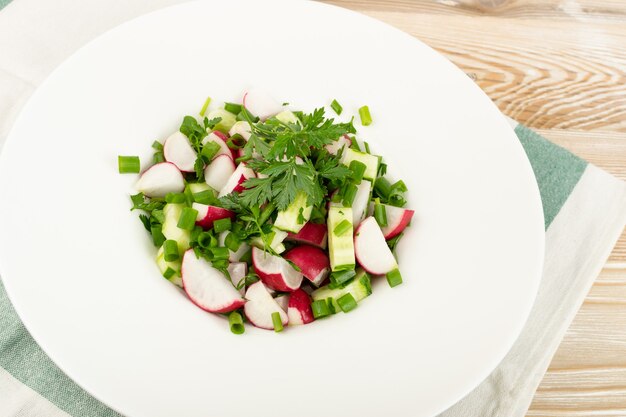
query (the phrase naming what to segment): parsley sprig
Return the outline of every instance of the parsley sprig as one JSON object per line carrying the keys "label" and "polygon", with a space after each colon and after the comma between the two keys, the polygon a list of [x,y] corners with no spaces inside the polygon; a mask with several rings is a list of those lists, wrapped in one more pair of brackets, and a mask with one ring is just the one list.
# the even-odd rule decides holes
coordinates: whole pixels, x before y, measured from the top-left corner
{"label": "parsley sprig", "polygon": [[280,210],[285,210],[299,192],[307,193],[309,205],[317,206],[321,204],[328,190],[328,183],[337,183],[350,177],[351,171],[340,163],[338,156],[328,154],[323,147],[345,134],[356,132],[352,123],[335,123],[334,119],[326,119],[324,109],[320,108],[309,114],[298,114],[298,123],[285,123],[275,118],[271,118],[263,122],[255,123],[248,119],[252,129],[252,135],[244,148],[243,157],[251,168],[267,177],[249,179],[243,184],[247,189],[241,193],[240,204],[246,207],[258,206],[271,202]]}

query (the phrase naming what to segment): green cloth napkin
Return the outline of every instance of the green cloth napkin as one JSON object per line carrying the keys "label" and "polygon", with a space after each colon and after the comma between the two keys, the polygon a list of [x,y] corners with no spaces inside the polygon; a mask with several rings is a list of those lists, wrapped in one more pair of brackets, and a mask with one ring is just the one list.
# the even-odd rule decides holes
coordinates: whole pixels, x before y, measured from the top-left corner
{"label": "green cloth napkin", "polygon": [[[514,347],[491,375],[469,395],[441,415],[445,417],[522,417],[526,413],[534,393],[564,334],[619,236],[626,221],[626,185],[612,176],[548,141],[531,130],[510,121],[529,158],[538,182],[545,216],[546,244],[544,273],[537,299],[527,323]],[[17,0],[0,12],[0,146],[15,117],[28,97],[51,70],[79,46],[103,31],[135,16],[180,0],[141,0],[125,1],[116,6],[97,0],[56,0],[52,2],[37,0]],[[75,416],[111,417],[120,415],[89,395],[60,371],[31,338],[14,311],[0,281],[0,415],[8,417],[50,417]],[[0,0],[0,9],[8,4],[11,0]]]}

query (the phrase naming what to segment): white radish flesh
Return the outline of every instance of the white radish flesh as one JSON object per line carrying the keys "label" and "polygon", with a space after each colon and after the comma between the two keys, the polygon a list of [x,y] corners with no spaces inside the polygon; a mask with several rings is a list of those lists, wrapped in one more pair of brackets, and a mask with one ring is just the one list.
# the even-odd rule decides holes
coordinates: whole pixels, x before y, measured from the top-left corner
{"label": "white radish flesh", "polygon": [[358,263],[368,272],[374,275],[384,275],[398,267],[397,262],[387,244],[381,229],[374,217],[369,217],[362,221],[356,230],[354,240],[355,253]]}
{"label": "white radish flesh", "polygon": [[191,145],[188,138],[182,132],[175,132],[166,139],[163,146],[163,151],[165,160],[176,165],[180,171],[187,172],[194,172],[194,165],[198,155]]}
{"label": "white radish flesh", "polygon": [[240,192],[244,189],[241,184],[247,179],[255,177],[255,174],[253,170],[247,167],[245,163],[240,163],[235,170],[231,175],[224,186],[220,190],[218,197],[220,198],[234,191],[236,192]]}
{"label": "white radish flesh", "polygon": [[[251,247],[245,242],[241,242],[239,247],[236,252],[229,249],[229,262],[238,262],[241,258]],[[218,239],[218,243],[220,247],[225,247],[225,241],[228,234],[232,232],[228,231],[224,231],[219,234]]]}
{"label": "white radish flesh", "polygon": [[231,279],[231,281],[236,288],[240,286],[239,292],[243,295],[245,294],[245,285],[243,285],[242,281],[245,277],[247,273],[247,263],[243,262],[233,262],[235,263],[230,263],[227,269]]}
{"label": "white radish flesh", "polygon": [[236,168],[232,158],[228,155],[222,154],[213,159],[213,161],[204,169],[205,182],[213,189],[217,191],[221,190],[226,184],[231,175],[233,174]]}
{"label": "white radish flesh", "polygon": [[302,274],[294,269],[286,260],[279,256],[272,255],[261,250],[255,247],[252,250],[252,258],[255,270],[263,282],[271,288],[280,291],[293,291],[300,287],[303,278]]}
{"label": "white radish flesh", "polygon": [[162,198],[169,193],[179,193],[183,191],[185,186],[183,176],[179,169],[173,164],[169,162],[163,162],[154,165],[144,172],[137,183],[136,188],[145,195],[149,197]]}
{"label": "white radish flesh", "polygon": [[282,110],[282,106],[266,91],[258,88],[254,88],[245,93],[243,100],[244,107],[252,114],[258,117],[262,120],[264,120],[277,114]]}
{"label": "white radish flesh", "polygon": [[286,312],[282,310],[276,301],[272,297],[263,283],[259,281],[249,286],[244,297],[248,300],[244,307],[244,313],[248,319],[254,326],[270,330],[274,329],[272,317],[272,313],[279,313],[283,326],[288,325],[288,317]]}
{"label": "white radish flesh", "polygon": [[229,134],[231,137],[237,134],[244,138],[247,142],[252,134],[250,124],[246,121],[237,121],[230,130]]}
{"label": "white radish flesh", "polygon": [[207,311],[221,313],[229,312],[237,309],[244,305],[245,301],[230,281],[219,271],[212,267],[211,263],[202,258],[197,258],[192,248],[184,253],[182,265],[182,278],[184,290],[192,301],[201,308]]}

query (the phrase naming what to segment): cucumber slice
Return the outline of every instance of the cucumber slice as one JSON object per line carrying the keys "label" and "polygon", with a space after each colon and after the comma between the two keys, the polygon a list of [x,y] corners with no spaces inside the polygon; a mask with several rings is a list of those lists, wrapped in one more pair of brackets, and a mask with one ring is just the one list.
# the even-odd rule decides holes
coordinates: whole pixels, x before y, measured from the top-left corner
{"label": "cucumber slice", "polygon": [[344,148],[343,155],[342,153],[341,161],[344,165],[349,166],[351,162],[355,160],[363,163],[366,167],[363,178],[373,181],[376,179],[379,163],[380,165],[380,157],[375,155],[368,154],[363,152],[357,151],[351,148]]}
{"label": "cucumber slice", "polygon": [[276,115],[275,118],[281,122],[287,124],[300,124],[300,120],[296,117],[294,113],[288,110],[284,110]]}
{"label": "cucumber slice", "polygon": [[[160,247],[157,253],[156,262],[159,269],[162,275],[171,282],[176,285],[182,288],[181,267],[181,261],[167,262],[164,258],[164,251],[163,247]],[[171,276],[167,277],[166,272],[170,269],[175,272]]]}
{"label": "cucumber slice", "polygon": [[[295,233],[299,232],[309,220],[312,212],[312,206],[307,205],[308,196],[305,192],[299,192],[293,202],[289,205],[285,211],[279,211],[275,223],[274,221],[274,226],[282,230]],[[300,213],[302,214],[302,218],[300,217]]]}
{"label": "cucumber slice", "polygon": [[224,109],[215,109],[208,114],[207,117],[210,120],[217,118],[221,118],[220,122],[216,126],[215,124],[214,130],[218,130],[224,133],[228,133],[233,126],[236,122],[236,116]]}
{"label": "cucumber slice", "polygon": [[[272,232],[270,235],[271,240],[270,245],[271,249],[275,251],[278,254],[284,252],[286,248],[283,243],[284,239],[288,236],[288,233],[273,227]],[[265,242],[259,237],[255,237],[251,239],[250,244],[260,249],[265,249]]]}
{"label": "cucumber slice", "polygon": [[213,189],[207,184],[203,182],[204,183],[189,183],[188,186],[192,194],[194,194]]}
{"label": "cucumber slice", "polygon": [[327,285],[315,290],[311,295],[314,300],[323,300],[331,298],[336,311],[340,311],[340,308],[336,300],[347,293],[351,294],[358,303],[372,293],[370,276],[361,267],[357,271],[356,276],[343,288],[331,288]]}
{"label": "cucumber slice", "polygon": [[[355,258],[353,238],[353,226],[352,222],[353,216],[352,209],[344,207],[330,207],[328,213],[328,241],[331,270],[335,271],[353,269],[355,265]],[[335,227],[346,219],[351,225],[350,230],[338,236],[334,232]]]}
{"label": "cucumber slice", "polygon": [[190,246],[190,231],[184,230],[177,227],[178,221],[184,207],[187,207],[183,204],[166,204],[163,209],[163,211],[165,218],[162,228],[163,235],[168,239],[177,241],[180,254],[185,252]]}

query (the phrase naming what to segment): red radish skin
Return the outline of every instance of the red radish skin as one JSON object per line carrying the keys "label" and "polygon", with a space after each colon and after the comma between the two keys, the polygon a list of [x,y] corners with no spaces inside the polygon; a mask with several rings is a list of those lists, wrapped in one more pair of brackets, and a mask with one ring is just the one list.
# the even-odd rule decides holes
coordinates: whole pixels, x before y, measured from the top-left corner
{"label": "red radish skin", "polygon": [[296,271],[286,260],[281,257],[266,253],[261,249],[254,247],[252,250],[252,260],[255,270],[262,282],[270,288],[279,291],[286,292],[290,292],[299,288],[302,282],[303,276],[300,272]]}
{"label": "red radish skin", "polygon": [[246,301],[230,282],[224,276],[221,272],[211,266],[209,262],[204,259],[196,257],[193,249],[189,249],[184,253],[181,269],[183,288],[191,301],[200,308],[206,311],[216,313],[226,313],[240,308],[245,305]]}
{"label": "red radish skin", "polygon": [[314,319],[311,307],[311,299],[307,293],[301,289],[298,289],[290,294],[287,313],[290,325],[299,325],[311,323]]}
{"label": "red radish skin", "polygon": [[354,237],[354,248],[356,260],[363,269],[367,272],[374,275],[384,275],[393,270],[398,268],[396,260],[387,244],[381,229],[374,217],[368,217],[360,223],[355,232]]}
{"label": "red radish skin", "polygon": [[272,330],[274,329],[272,318],[272,314],[276,312],[280,315],[283,326],[288,325],[288,316],[286,312],[282,310],[263,283],[259,281],[248,287],[245,296],[247,301],[244,307],[244,313],[249,321],[255,326],[263,329]]}
{"label": "red radish skin", "polygon": [[227,218],[231,218],[232,221],[236,217],[234,212],[220,207],[195,203],[193,203],[192,208],[198,211],[198,214],[196,220],[196,224],[206,230],[208,230],[212,228],[215,221],[220,219]]}
{"label": "red radish skin", "polygon": [[307,222],[303,228],[296,234],[290,232],[287,237],[286,240],[313,245],[322,249],[326,249],[327,243],[327,233],[328,229],[326,224],[320,224],[309,222]]}
{"label": "red radish skin", "polygon": [[205,182],[214,190],[219,191],[224,187],[235,170],[236,166],[232,158],[228,155],[223,154],[216,157],[205,167],[204,172]]}
{"label": "red radish skin", "polygon": [[384,236],[388,240],[400,234],[410,223],[414,214],[414,210],[405,209],[388,205],[385,205],[387,220],[387,226],[381,228]]}
{"label": "red radish skin", "polygon": [[182,174],[178,168],[173,163],[167,162],[163,162],[154,165],[144,171],[136,185],[137,190],[149,197],[163,198],[167,193],[179,193],[183,191],[185,187],[184,179]]}
{"label": "red radish skin", "polygon": [[312,246],[302,245],[293,248],[283,255],[284,258],[294,263],[305,277],[315,285],[319,287],[321,284],[327,277],[330,271],[330,265],[329,258],[323,250]]}
{"label": "red radish skin", "polygon": [[183,172],[194,172],[194,165],[197,158],[197,154],[191,145],[187,136],[180,132],[175,132],[166,139],[163,145],[163,152],[165,160],[176,165],[179,170]]}
{"label": "red radish skin", "polygon": [[246,189],[242,184],[246,181],[247,178],[243,175],[242,174],[237,184],[233,190],[233,192],[241,193],[242,192]]}

